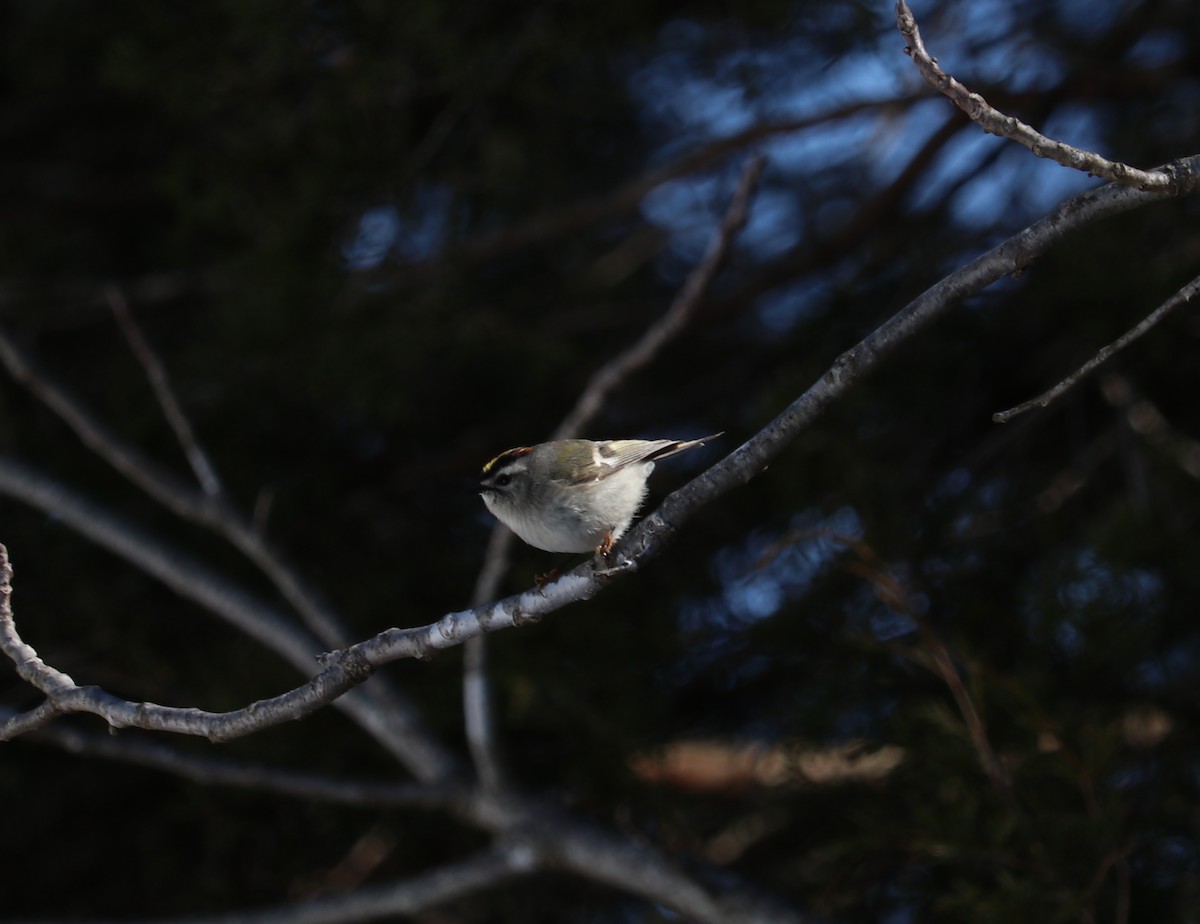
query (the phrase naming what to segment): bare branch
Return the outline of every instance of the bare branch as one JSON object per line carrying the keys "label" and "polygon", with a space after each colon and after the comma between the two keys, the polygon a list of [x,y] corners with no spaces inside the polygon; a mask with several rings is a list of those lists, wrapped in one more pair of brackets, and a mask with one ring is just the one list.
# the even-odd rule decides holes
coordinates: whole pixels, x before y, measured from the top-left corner
{"label": "bare branch", "polygon": [[1010,776],[991,745],[986,726],[976,707],[973,699],[965,686],[948,648],[926,623],[914,615],[910,609],[906,611],[916,622],[927,650],[924,657],[918,660],[940,678],[950,691],[962,718],[972,745],[975,750],[981,766],[991,785],[1013,810],[1018,811],[1013,791]]}
{"label": "bare branch", "polygon": [[981,766],[990,783],[1015,812],[1019,813],[1008,774],[990,742],[985,723],[963,681],[950,649],[913,607],[909,590],[866,542],[836,535],[835,540],[856,555],[856,560],[847,564],[846,569],[868,581],[875,595],[885,607],[904,614],[915,624],[925,648],[904,652],[940,678],[949,690],[957,706]]}
{"label": "bare branch", "polygon": [[[87,733],[65,723],[38,729],[29,740],[52,745],[70,753],[130,764],[169,773],[202,785],[217,785],[294,797],[302,800],[371,808],[408,808],[460,810],[470,799],[471,791],[457,783],[399,783],[347,778],[295,771],[244,761],[189,752],[131,733],[120,735]],[[0,708],[0,724],[18,717],[14,710]]]}
{"label": "bare branch", "polygon": [[[50,513],[79,534],[134,564],[179,594],[214,613],[280,656],[307,678],[314,673],[319,646],[309,635],[271,608],[196,561],[175,550],[160,539],[146,535],[65,486],[0,456],[0,492]],[[410,769],[419,779],[430,780],[446,776],[457,770],[457,760],[428,733],[416,711],[381,707],[377,698],[367,688],[340,699],[336,704]],[[35,711],[7,722],[0,741],[43,725],[61,711],[62,699],[52,699]]]}
{"label": "bare branch", "polygon": [[[101,322],[107,323],[112,314],[106,294],[111,282],[84,278],[66,278],[61,269],[50,275],[40,277],[0,278],[0,316],[8,316],[10,306],[23,301],[52,302],[55,306],[53,313],[39,313],[37,325],[39,331],[58,330],[75,330]],[[216,296],[224,293],[230,288],[230,278],[226,271],[210,269],[197,271],[182,270],[153,273],[122,279],[121,289],[131,301],[142,305],[168,302],[187,296]]]}
{"label": "bare branch", "polygon": [[1056,385],[1040,395],[1010,409],[994,414],[992,419],[996,423],[1006,423],[1013,418],[1035,408],[1044,408],[1071,388],[1118,352],[1137,340],[1167,316],[1171,311],[1188,302],[1200,291],[1200,275],[1187,284],[1135,326],[1116,340],[1100,349],[1091,359]]}
{"label": "bare branch", "polygon": [[925,49],[915,17],[904,0],[897,0],[896,5],[898,29],[907,41],[906,53],[910,55],[927,83],[945,95],[973,121],[980,125],[986,132],[1010,139],[1024,146],[1037,156],[1050,159],[1066,167],[1139,189],[1181,195],[1191,191],[1177,175],[1164,168],[1147,171],[1109,160],[1095,153],[1069,145],[1043,135],[1025,123],[994,108],[979,94],[973,92],[943,70],[935,58]]}
{"label": "bare branch", "polygon": [[215,469],[206,453],[196,439],[193,430],[174,393],[164,366],[138,326],[121,291],[116,286],[107,286],[105,292],[106,298],[132,352],[144,369],[151,387],[204,493],[210,497],[220,497],[224,492]]}
{"label": "bare branch", "polygon": [[307,684],[287,693],[267,704],[257,703],[219,716],[196,709],[164,707],[149,703],[135,703],[123,700],[95,686],[81,687],[69,676],[44,663],[33,648],[22,640],[17,632],[11,605],[11,572],[6,549],[0,544],[0,649],[13,661],[19,676],[46,696],[46,702],[34,710],[17,715],[0,725],[0,741],[36,729],[63,713],[84,712],[101,716],[112,728],[139,727],[208,737],[213,740],[225,739],[224,729],[259,728],[263,711],[282,720],[290,714],[303,715],[334,699],[367,676],[369,669],[356,672],[351,665],[332,677],[323,672]]}
{"label": "bare branch", "polygon": [[0,360],[15,380],[22,384],[60,418],[84,444],[131,482],[179,517],[207,528],[225,537],[263,571],[324,644],[334,646],[346,644],[349,635],[312,589],[302,585],[294,571],[252,526],[221,499],[197,491],[155,463],[105,425],[80,401],[33,360],[4,329],[0,327]]}
{"label": "bare branch", "polygon": [[[1146,192],[1115,183],[1072,196],[1044,217],[937,282],[865,338],[838,357],[825,374],[771,422],[730,455],[666,498],[660,507],[621,540],[613,554],[639,563],[661,546],[697,510],[760,473],[795,436],[901,344],[961,302],[963,298],[980,291],[998,279],[1024,269],[1071,231],[1165,198],[1165,193]],[[1188,178],[1190,187],[1200,169],[1200,154],[1174,161],[1169,169]]]}
{"label": "bare branch", "polygon": [[121,438],[91,413],[72,395],[36,364],[34,360],[5,329],[0,328],[0,360],[14,380],[25,387],[64,422],[84,444],[130,481],[175,514],[195,522],[204,522],[211,517],[207,501],[171,474],[160,468]]}
{"label": "bare branch", "polygon": [[[462,697],[464,732],[473,763],[483,786],[492,791],[501,789],[506,783],[501,749],[496,730],[494,695],[489,673],[487,639],[483,636],[467,640],[464,646]],[[505,541],[499,530],[493,530],[492,542]]]}
{"label": "bare branch", "polygon": [[[447,615],[427,626],[412,630],[390,629],[367,641],[318,658],[325,668],[304,684],[278,696],[224,713],[125,701],[95,686],[80,687],[68,676],[42,663],[34,650],[20,639],[9,611],[0,647],[18,667],[22,677],[46,695],[50,706],[19,716],[0,728],[1,741],[45,724],[59,713],[84,712],[101,716],[113,727],[136,727],[227,740],[305,716],[364,682],[380,665],[404,658],[424,658],[480,634],[540,619],[544,614],[597,593],[603,580],[576,576],[556,582],[555,593],[532,591],[480,608]],[[84,516],[76,503],[63,508],[75,528],[86,535],[91,531],[107,533],[144,569],[205,603],[236,612],[251,635],[273,637],[291,654],[290,660],[303,670],[307,653],[302,638],[243,594],[195,563],[184,568],[160,547],[130,532],[121,532],[97,515]],[[409,736],[387,728],[387,720],[356,696],[346,703],[346,710],[380,734],[391,731],[383,740],[409,760],[422,778],[431,778],[433,768],[448,773],[454,763],[425,734]],[[9,469],[0,466],[0,490],[11,490]],[[36,503],[48,499],[25,490],[14,493]],[[403,717],[390,717],[398,725]]]}

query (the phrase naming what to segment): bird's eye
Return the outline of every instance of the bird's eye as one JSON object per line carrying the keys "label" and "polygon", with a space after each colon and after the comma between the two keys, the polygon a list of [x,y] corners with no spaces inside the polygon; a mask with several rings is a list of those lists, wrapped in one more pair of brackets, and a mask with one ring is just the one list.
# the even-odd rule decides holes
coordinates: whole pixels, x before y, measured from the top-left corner
{"label": "bird's eye", "polygon": [[504,473],[496,477],[495,484],[500,487],[506,487],[511,484],[512,478],[511,474]]}

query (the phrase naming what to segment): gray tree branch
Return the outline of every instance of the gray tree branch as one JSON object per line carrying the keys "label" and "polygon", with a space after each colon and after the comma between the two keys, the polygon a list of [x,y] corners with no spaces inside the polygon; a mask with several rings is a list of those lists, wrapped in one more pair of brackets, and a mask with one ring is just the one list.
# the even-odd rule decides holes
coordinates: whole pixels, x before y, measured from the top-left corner
{"label": "gray tree branch", "polygon": [[717,272],[726,260],[738,233],[747,223],[750,203],[766,163],[764,156],[754,155],[747,161],[725,213],[700,263],[695,267],[663,316],[646,330],[637,342],[594,373],[573,407],[554,433],[552,440],[577,437],[597,415],[610,394],[634,373],[650,364],[666,345],[684,329],[709,289]]}
{"label": "gray tree branch", "polygon": [[1119,338],[1103,347],[1088,361],[1053,387],[1034,398],[1012,408],[994,414],[992,420],[997,423],[1005,423],[1017,416],[1035,408],[1044,408],[1070,389],[1114,355],[1137,340],[1177,308],[1191,300],[1200,290],[1200,277],[1196,277]]}
{"label": "gray tree branch", "polygon": [[[906,50],[928,84],[945,95],[973,121],[980,125],[986,132],[1010,139],[1024,146],[1037,156],[1050,159],[1066,167],[1146,191],[1155,191],[1178,195],[1191,191],[1181,177],[1173,173],[1170,165],[1147,171],[1109,160],[1095,153],[1069,145],[1041,134],[1027,124],[994,108],[979,94],[973,92],[943,70],[937,60],[926,50],[914,15],[904,0],[896,0],[897,26],[908,43]],[[1195,183],[1192,176],[1188,182]]]}
{"label": "gray tree branch", "polygon": [[[164,544],[140,534],[74,491],[10,459],[0,459],[0,491],[60,516],[93,541],[129,559],[182,594],[226,618],[310,676],[313,671],[312,657],[322,646],[339,647],[349,643],[348,631],[315,589],[307,585],[250,521],[238,514],[223,495],[206,494],[186,484],[156,464],[99,420],[81,401],[38,365],[7,331],[0,327],[0,364],[62,420],[88,448],[172,513],[223,536],[265,574],[315,635],[319,645],[298,631],[279,613],[264,619],[267,609],[218,576],[209,574],[198,562],[183,563],[179,555],[164,555]],[[428,733],[417,710],[396,690],[380,679],[363,688],[357,705],[357,721],[367,723],[419,779],[429,779],[455,772],[457,761]],[[181,408],[175,406],[194,444],[195,438]],[[146,343],[143,360],[155,361]]]}
{"label": "gray tree branch", "polygon": [[[190,557],[125,522],[77,492],[6,457],[0,455],[0,492],[55,516],[70,528],[164,583],[177,594],[209,610],[284,659],[306,677],[314,675],[320,643],[281,614]],[[427,733],[418,717],[383,708],[364,692],[341,699],[337,705],[424,781],[453,774],[458,762]],[[37,709],[0,725],[0,741],[44,724],[62,711],[64,700],[56,694]],[[89,699],[63,685],[53,687],[49,677],[45,682],[76,703],[85,704]],[[112,718],[136,712],[137,704],[125,704]],[[71,711],[92,712],[108,718],[98,705]]]}
{"label": "gray tree branch", "polygon": [[212,462],[196,438],[191,424],[175,394],[165,367],[137,324],[121,291],[114,286],[107,286],[105,294],[114,316],[131,350],[145,371],[151,388],[193,472],[205,495],[212,498],[222,498],[225,492]]}
{"label": "gray tree branch", "polygon": [[[56,747],[71,754],[98,758],[166,772],[201,785],[216,785],[286,796],[307,801],[376,809],[393,808],[442,809],[459,812],[472,800],[472,792],[465,784],[450,782],[402,783],[340,777],[283,769],[262,764],[188,751],[140,736],[89,733],[66,723],[57,723],[33,731],[28,740]],[[0,724],[18,716],[15,710],[0,707]]]}

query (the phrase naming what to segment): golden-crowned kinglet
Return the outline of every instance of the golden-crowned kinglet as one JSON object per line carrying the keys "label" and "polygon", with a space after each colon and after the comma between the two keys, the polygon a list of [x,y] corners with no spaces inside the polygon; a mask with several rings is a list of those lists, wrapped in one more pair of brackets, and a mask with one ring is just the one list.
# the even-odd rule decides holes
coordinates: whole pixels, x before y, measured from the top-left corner
{"label": "golden-crowned kinglet", "polygon": [[645,496],[655,461],[703,444],[721,433],[698,440],[562,440],[511,449],[490,460],[481,471],[481,496],[488,509],[526,543],[550,552],[607,552],[626,531]]}

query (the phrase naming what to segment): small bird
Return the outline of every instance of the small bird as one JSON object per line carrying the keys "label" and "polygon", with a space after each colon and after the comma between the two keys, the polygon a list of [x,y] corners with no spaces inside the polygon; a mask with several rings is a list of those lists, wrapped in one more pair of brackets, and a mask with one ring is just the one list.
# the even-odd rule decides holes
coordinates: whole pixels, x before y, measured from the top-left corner
{"label": "small bird", "polygon": [[561,440],[508,449],[484,465],[481,475],[481,497],[489,510],[527,544],[546,551],[579,553],[593,551],[606,555],[629,527],[648,490],[648,480],[656,461],[704,444],[721,433],[695,440]]}

